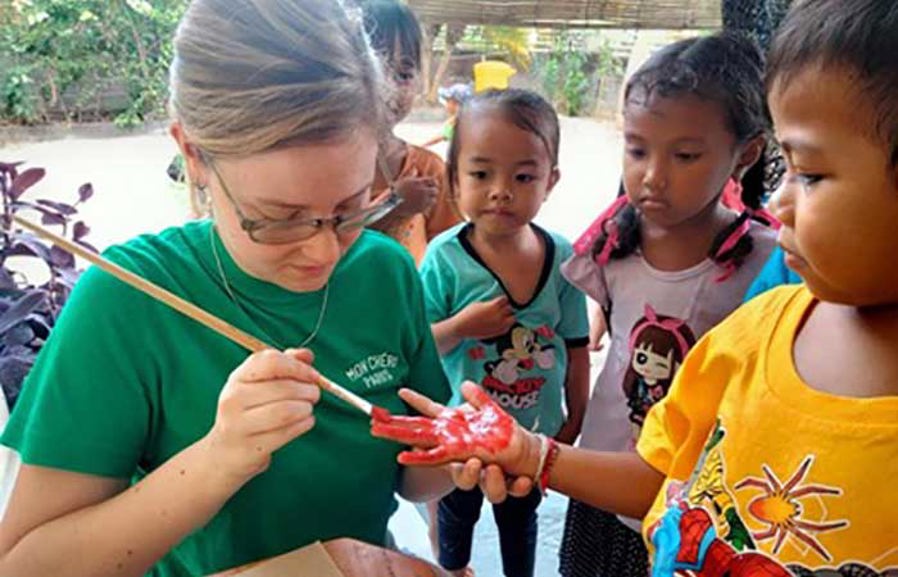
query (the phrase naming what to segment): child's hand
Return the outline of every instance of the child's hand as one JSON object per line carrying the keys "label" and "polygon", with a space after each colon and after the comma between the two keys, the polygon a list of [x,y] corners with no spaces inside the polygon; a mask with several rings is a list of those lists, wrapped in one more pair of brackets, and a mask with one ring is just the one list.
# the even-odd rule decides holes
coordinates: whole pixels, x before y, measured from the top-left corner
{"label": "child's hand", "polygon": [[477,459],[469,459],[464,465],[455,463],[448,466],[453,482],[457,488],[467,491],[479,487],[489,502],[495,504],[503,502],[509,495],[522,498],[530,494],[535,486],[533,479],[522,476],[509,478],[497,464],[485,465]]}
{"label": "child's hand", "polygon": [[311,366],[313,355],[310,350],[295,350],[282,352],[267,350],[251,355],[232,372],[219,397],[215,423],[202,441],[206,447],[217,470],[226,475],[230,480],[241,484],[266,469],[270,462],[272,453],[292,440],[310,430],[314,425],[313,408],[320,398],[320,389],[315,383],[319,375]]}
{"label": "child's hand", "polygon": [[605,316],[602,310],[598,309],[594,315],[589,330],[589,339],[588,350],[596,352],[603,349],[602,339],[607,331]]}
{"label": "child's hand", "polygon": [[439,190],[439,184],[436,179],[429,177],[420,177],[416,170],[412,175],[397,181],[393,185],[395,193],[404,200],[395,210],[397,215],[403,218],[426,212],[433,206],[436,201]]}
{"label": "child's hand", "polygon": [[514,312],[506,296],[501,296],[489,301],[469,304],[453,318],[455,326],[454,331],[459,338],[468,339],[483,339],[492,338],[507,333],[515,323]]}
{"label": "child's hand", "polygon": [[420,417],[392,416],[385,420],[372,422],[372,436],[389,439],[412,446],[413,450],[400,453],[399,462],[406,465],[440,465],[451,462],[466,463],[473,459],[485,464],[496,464],[509,475],[534,477],[539,465],[540,440],[522,428],[478,386],[468,382],[462,385],[462,394],[470,404],[470,408],[449,409],[409,389],[400,390],[400,397],[425,416]]}

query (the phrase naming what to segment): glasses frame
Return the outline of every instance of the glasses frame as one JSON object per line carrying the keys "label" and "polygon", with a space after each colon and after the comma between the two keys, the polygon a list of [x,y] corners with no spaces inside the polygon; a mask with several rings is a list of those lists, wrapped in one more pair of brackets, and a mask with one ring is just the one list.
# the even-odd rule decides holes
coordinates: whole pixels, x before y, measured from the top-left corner
{"label": "glasses frame", "polygon": [[[251,240],[259,244],[273,245],[286,244],[311,239],[327,226],[330,226],[337,235],[348,234],[377,222],[402,203],[402,199],[391,185],[389,195],[382,201],[351,213],[323,218],[306,218],[272,219],[267,218],[251,219],[246,216],[235,197],[231,192],[212,159],[208,155],[204,155],[206,163],[215,175],[226,197],[232,206],[238,218],[241,229],[245,231]],[[261,231],[276,229],[286,230],[308,226],[309,233],[286,237],[275,240],[258,236]]]}

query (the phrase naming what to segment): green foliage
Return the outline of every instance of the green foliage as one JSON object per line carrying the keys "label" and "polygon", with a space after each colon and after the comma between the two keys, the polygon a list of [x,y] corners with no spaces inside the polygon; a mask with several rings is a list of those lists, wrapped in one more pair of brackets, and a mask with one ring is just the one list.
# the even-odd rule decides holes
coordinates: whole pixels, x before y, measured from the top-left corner
{"label": "green foliage", "polygon": [[589,90],[591,83],[587,71],[588,57],[583,51],[574,46],[573,40],[568,32],[561,32],[555,36],[552,50],[543,66],[542,77],[543,88],[548,97],[553,101],[560,112],[572,116],[577,116],[583,112],[585,102],[589,95]]}
{"label": "green foliage", "polygon": [[577,52],[567,53],[565,61],[568,70],[561,88],[563,99],[563,107],[568,115],[575,116],[581,115],[585,108],[584,104],[588,97],[588,93],[591,83],[585,71],[585,65],[588,59],[583,53]]}
{"label": "green foliage", "polygon": [[530,36],[530,30],[526,28],[517,28],[510,26],[468,26],[465,30],[465,35],[461,42],[468,48],[482,52],[497,52],[502,53],[509,64],[522,71],[529,70],[531,61],[530,48],[531,43]]}
{"label": "green foliage", "polygon": [[624,72],[624,66],[620,59],[615,57],[613,47],[607,38],[604,38],[598,52],[595,53],[595,73],[601,78],[605,78],[611,76],[621,76]]}
{"label": "green foliage", "polygon": [[573,116],[588,114],[595,99],[596,90],[604,79],[622,74],[622,67],[620,62],[615,56],[608,40],[603,41],[598,50],[588,51],[584,48],[582,38],[569,31],[563,31],[555,35],[551,52],[536,65],[536,74],[540,78],[544,92],[561,113]]}
{"label": "green foliage", "polygon": [[19,0],[3,13],[0,22],[0,117],[8,122],[35,123],[57,120],[83,120],[113,116],[117,124],[136,125],[162,112],[166,98],[168,65],[172,54],[171,42],[177,23],[187,4],[186,0],[78,0]]}
{"label": "green foliage", "polygon": [[0,85],[0,96],[6,113],[15,118],[27,121],[34,119],[37,113],[34,106],[36,98],[34,84],[29,74],[29,68],[22,66],[14,66],[7,69],[4,74],[4,79]]}

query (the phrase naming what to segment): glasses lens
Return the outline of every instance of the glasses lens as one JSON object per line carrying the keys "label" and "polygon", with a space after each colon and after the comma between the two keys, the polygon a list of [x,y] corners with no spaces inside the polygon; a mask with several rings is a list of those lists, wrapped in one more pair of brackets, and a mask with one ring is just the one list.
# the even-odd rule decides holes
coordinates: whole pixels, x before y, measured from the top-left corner
{"label": "glasses lens", "polygon": [[[249,231],[251,238],[256,242],[264,244],[287,244],[308,239],[315,235],[321,227],[320,221],[305,219],[298,219],[289,221],[267,222]],[[397,195],[393,194],[384,201],[338,219],[334,229],[337,234],[346,234],[367,226],[379,220],[401,203],[402,199]]]}
{"label": "glasses lens", "polygon": [[298,222],[294,221],[290,221],[267,223],[251,231],[250,236],[256,242],[264,244],[287,244],[308,239],[315,235],[320,228],[307,220]]}

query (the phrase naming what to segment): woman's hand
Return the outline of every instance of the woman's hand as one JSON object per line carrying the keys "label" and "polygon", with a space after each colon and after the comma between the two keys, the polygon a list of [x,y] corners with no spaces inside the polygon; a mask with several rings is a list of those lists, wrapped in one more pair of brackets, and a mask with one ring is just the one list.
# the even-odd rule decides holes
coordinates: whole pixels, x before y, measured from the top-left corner
{"label": "woman's hand", "polygon": [[215,423],[202,442],[219,471],[241,484],[267,469],[273,452],[311,429],[315,423],[313,408],[320,398],[320,388],[314,384],[319,375],[312,366],[313,356],[311,351],[303,349],[282,352],[267,350],[253,354],[232,372],[219,397]]}
{"label": "woman's hand", "polygon": [[[536,436],[525,431],[480,388],[472,383],[463,383],[461,392],[471,406],[449,409],[407,388],[400,391],[400,397],[425,416],[419,417],[395,416],[372,422],[372,435],[413,446],[413,450],[400,453],[399,462],[406,465],[439,465],[452,462],[467,463],[473,459],[487,465],[496,463],[506,474],[533,477],[539,465],[540,441]],[[456,476],[456,483],[471,481],[475,464],[470,464],[471,469],[465,477]]]}

